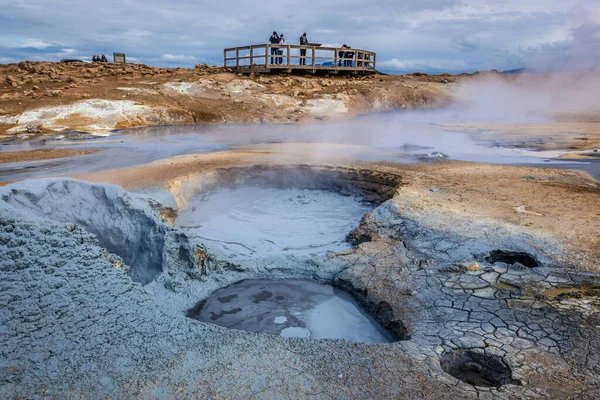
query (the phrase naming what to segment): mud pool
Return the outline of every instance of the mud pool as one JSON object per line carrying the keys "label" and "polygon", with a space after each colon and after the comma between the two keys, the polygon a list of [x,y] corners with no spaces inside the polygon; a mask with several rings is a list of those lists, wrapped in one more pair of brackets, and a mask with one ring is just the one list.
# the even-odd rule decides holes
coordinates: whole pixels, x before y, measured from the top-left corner
{"label": "mud pool", "polygon": [[218,291],[189,311],[188,316],[195,319],[234,329],[278,335],[285,337],[294,337],[320,339],[347,339],[360,342],[373,343],[385,343],[393,341],[392,337],[358,306],[349,294],[329,286],[305,280],[246,280]]}
{"label": "mud pool", "polygon": [[329,251],[336,252],[350,248],[345,236],[356,227],[364,215],[371,211],[371,207],[357,196],[345,195],[329,191],[288,188],[250,187],[223,188],[198,195],[190,199],[188,209],[180,213],[176,224],[184,230],[194,234],[202,240],[208,248],[220,250],[232,259],[258,258],[273,255],[284,255],[307,256],[325,253]]}

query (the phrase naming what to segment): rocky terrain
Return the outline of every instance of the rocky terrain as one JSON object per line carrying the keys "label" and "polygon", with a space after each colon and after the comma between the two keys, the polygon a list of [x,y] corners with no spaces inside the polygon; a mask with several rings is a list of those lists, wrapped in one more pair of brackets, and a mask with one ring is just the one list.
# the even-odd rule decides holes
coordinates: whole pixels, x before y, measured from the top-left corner
{"label": "rocky terrain", "polygon": [[[0,398],[216,398],[549,399],[562,398],[595,399],[600,397],[600,183],[583,171],[536,167],[447,160],[434,142],[416,142],[420,134],[469,152],[492,152],[497,147],[567,159],[582,159],[593,168],[600,141],[594,98],[565,96],[574,106],[525,107],[533,86],[546,98],[556,91],[545,76],[530,78],[527,91],[508,91],[482,74],[455,77],[426,75],[349,77],[279,76],[240,76],[222,68],[168,69],[139,65],[23,63],[0,66],[0,134],[3,141],[0,162]],[[347,235],[344,250],[304,254],[279,254],[236,260],[176,224],[181,213],[203,205],[189,200],[223,187],[286,188],[326,191],[359,198],[370,210]],[[371,344],[341,340],[294,339],[227,329],[185,317],[189,310],[218,290],[245,279],[308,279],[347,291],[396,340],[391,344]],[[450,113],[450,118],[436,119],[439,114],[427,113],[426,123],[416,126],[399,119],[356,118],[323,135],[323,121],[348,119],[363,113],[420,107]],[[86,140],[69,140],[114,134],[113,130],[139,126],[195,123],[230,124],[212,131],[140,130],[140,140],[126,141],[136,135]],[[233,126],[232,123],[275,123],[284,129],[265,135],[260,124]],[[463,116],[453,117],[458,108],[437,108],[449,104],[471,104]],[[500,79],[519,88],[522,82],[513,76]],[[285,124],[315,122],[302,131]],[[500,162],[514,154],[499,151]],[[476,118],[492,109],[492,118]],[[493,95],[477,100],[480,91]],[[341,136],[361,124],[361,130]]]}
{"label": "rocky terrain", "polygon": [[439,106],[450,100],[450,88],[455,78],[448,76],[431,77],[422,75],[396,76],[373,75],[369,76],[292,76],[288,75],[248,76],[231,73],[228,69],[199,65],[194,69],[152,67],[141,64],[103,64],[77,63],[73,64],[23,62],[0,66],[0,138],[27,138],[73,130],[100,133],[122,128],[153,125],[216,123],[244,123],[275,122],[282,123],[349,118],[366,112]]}
{"label": "rocky terrain", "polygon": [[[1,393],[4,398],[85,396],[165,398],[234,397],[274,398],[303,396],[323,398],[597,398],[600,393],[599,349],[600,281],[597,271],[598,206],[600,193],[594,181],[578,173],[465,164],[447,165],[352,164],[296,165],[291,154],[288,162],[275,164],[264,154],[248,153],[181,157],[175,162],[160,162],[110,175],[124,187],[152,188],[150,196],[158,199],[166,189],[176,200],[169,211],[147,195],[128,193],[116,186],[61,179],[22,182],[0,188],[2,215],[0,242],[5,259],[1,260],[3,315]],[[307,258],[280,258],[233,262],[209,251],[196,239],[169,225],[188,197],[218,184],[251,184],[261,181],[283,186],[318,188],[360,194],[379,205],[348,237],[357,246],[350,251]],[[341,340],[288,339],[221,328],[183,317],[185,310],[215,290],[243,279],[307,278],[336,285],[352,294],[398,340],[392,344],[371,345]],[[589,236],[574,238],[554,221],[569,217],[571,207],[590,220],[580,230]],[[531,202],[534,197],[558,199],[552,208]],[[519,187],[519,191],[487,191],[491,184]],[[108,175],[88,176],[88,180],[109,180]],[[564,200],[563,190],[579,194]]]}

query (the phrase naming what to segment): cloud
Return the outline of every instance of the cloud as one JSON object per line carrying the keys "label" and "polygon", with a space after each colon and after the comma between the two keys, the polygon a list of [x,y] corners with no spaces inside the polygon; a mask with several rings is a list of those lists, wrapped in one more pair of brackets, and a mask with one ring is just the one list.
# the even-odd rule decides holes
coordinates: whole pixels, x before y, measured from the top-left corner
{"label": "cloud", "polygon": [[464,37],[459,37],[455,39],[452,43],[454,47],[461,51],[466,52],[471,52],[479,50],[481,47],[480,39],[477,37],[466,37],[462,36]]}
{"label": "cloud", "polygon": [[161,56],[161,60],[170,63],[180,63],[184,64],[195,63],[197,59],[193,56],[189,55],[178,55],[168,54],[164,54]]}
{"label": "cloud", "polygon": [[384,61],[377,64],[378,69],[386,70],[392,72],[415,72],[419,71],[442,72],[455,72],[462,71],[469,67],[466,63],[460,60],[406,60],[402,61],[395,58],[390,60]]}
{"label": "cloud", "polygon": [[54,43],[34,38],[14,39],[0,37],[0,47],[8,49],[35,49],[44,50],[49,48],[61,46],[61,43]]}
{"label": "cloud", "polygon": [[0,55],[0,63],[14,63],[19,61],[18,59],[7,57],[1,57]]}
{"label": "cloud", "polygon": [[597,50],[594,25],[600,24],[596,0],[578,0],[577,7],[573,7],[573,2],[561,0],[405,0],[376,0],[369,2],[362,0],[305,0],[299,8],[296,0],[280,0],[267,6],[259,0],[230,0],[226,2],[198,2],[194,0],[180,0],[173,4],[158,0],[105,0],[101,2],[90,0],[20,0],[16,2],[1,0],[3,11],[0,15],[0,57],[20,60],[36,58],[54,59],[64,49],[77,49],[79,55],[110,54],[114,51],[123,52],[141,62],[160,65],[192,65],[196,60],[211,63],[222,63],[222,48],[266,42],[272,30],[285,33],[290,43],[295,43],[302,32],[307,32],[310,41],[324,43],[346,43],[356,48],[365,48],[378,52],[378,60],[387,60],[387,66],[395,68],[462,68],[467,71],[495,68],[508,69],[526,66],[539,59],[548,64],[566,65],[567,59],[582,59],[582,66],[596,63],[595,57],[585,58],[586,54]]}

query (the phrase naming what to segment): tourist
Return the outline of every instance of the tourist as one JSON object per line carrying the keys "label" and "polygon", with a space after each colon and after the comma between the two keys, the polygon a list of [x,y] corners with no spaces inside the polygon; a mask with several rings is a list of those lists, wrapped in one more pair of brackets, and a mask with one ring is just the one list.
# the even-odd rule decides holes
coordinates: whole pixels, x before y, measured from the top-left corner
{"label": "tourist", "polygon": [[95,62],[99,62],[100,60],[100,56],[98,55],[94,55],[92,61]]}
{"label": "tourist", "polygon": [[[281,34],[279,44],[281,44],[285,45],[286,43],[286,41],[284,37],[284,34]],[[283,64],[283,57],[279,57],[279,64]],[[282,56],[283,54],[283,50],[281,49],[279,49],[279,55]],[[289,59],[289,53],[288,55],[288,61]]]}
{"label": "tourist", "polygon": [[[301,48],[300,51],[300,65],[306,65],[306,48]],[[307,46],[309,42],[308,43],[307,34],[303,33],[299,40],[301,46]]]}
{"label": "tourist", "polygon": [[[352,67],[353,65],[354,52],[345,52],[344,58],[345,58],[344,62],[344,66],[347,67]],[[351,49],[351,47],[350,46],[346,46],[347,49]]]}
{"label": "tourist", "polygon": [[[271,64],[277,64],[278,59],[276,58],[278,57],[273,57],[273,56],[278,54],[278,48],[276,47],[271,47]],[[280,40],[280,38],[275,30],[268,41],[272,44],[279,44]]]}
{"label": "tourist", "polygon": [[106,56],[107,55],[102,54],[101,61],[102,62],[106,62],[104,63],[108,62],[108,60]]}
{"label": "tourist", "polygon": [[[342,66],[342,61],[344,61],[344,67],[345,65],[345,60],[343,60],[345,57],[345,51],[341,50],[339,51],[338,52],[338,56],[339,60],[338,62],[338,66]],[[345,49],[349,47],[345,44],[343,44],[341,49]]]}

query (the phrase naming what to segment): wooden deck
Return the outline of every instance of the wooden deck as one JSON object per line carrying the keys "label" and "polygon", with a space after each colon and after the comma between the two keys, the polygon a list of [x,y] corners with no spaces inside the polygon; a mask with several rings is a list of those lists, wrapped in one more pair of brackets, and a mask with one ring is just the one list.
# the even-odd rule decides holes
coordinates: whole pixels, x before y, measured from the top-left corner
{"label": "wooden deck", "polygon": [[[308,73],[353,74],[371,74],[376,73],[376,53],[361,49],[352,49],[315,46],[261,44],[224,49],[224,66],[232,69],[236,72],[245,73]],[[306,50],[306,56],[301,56],[300,50]]]}

